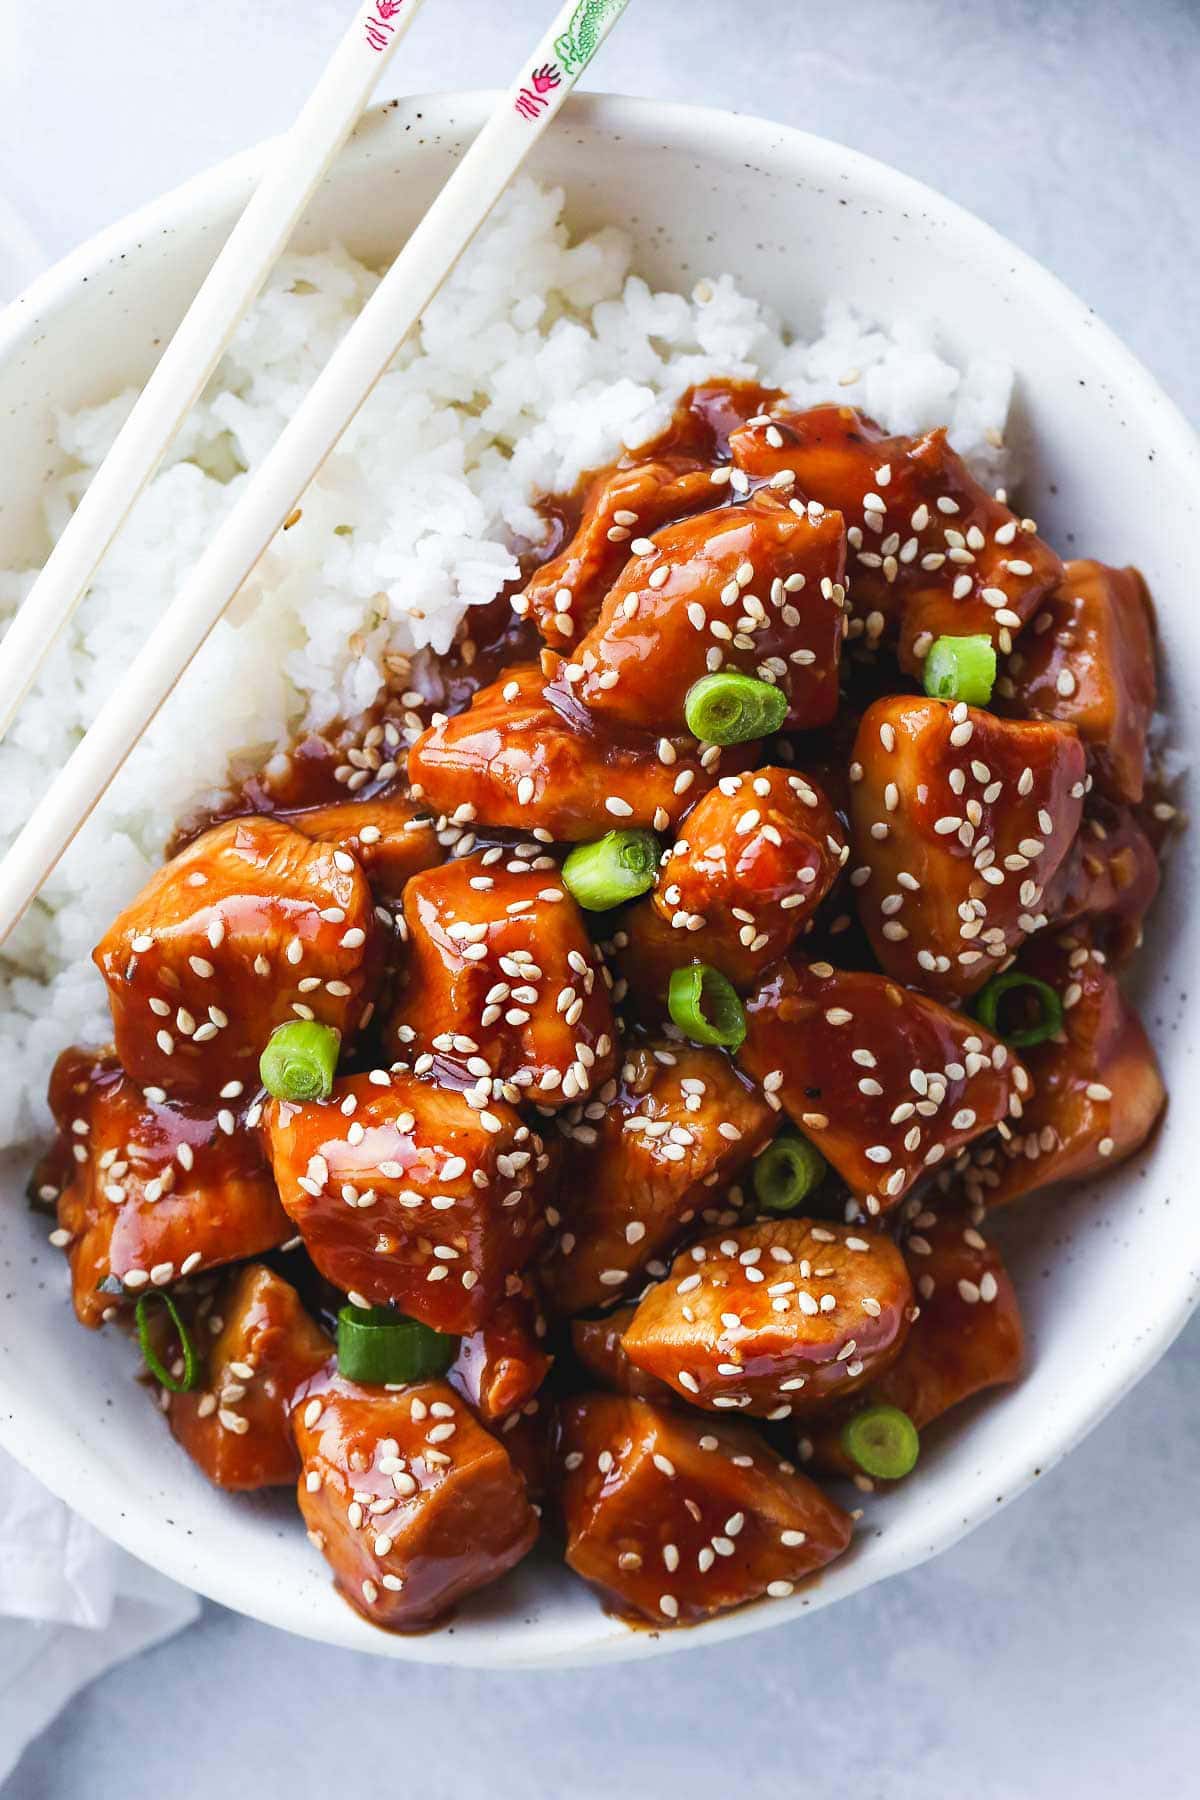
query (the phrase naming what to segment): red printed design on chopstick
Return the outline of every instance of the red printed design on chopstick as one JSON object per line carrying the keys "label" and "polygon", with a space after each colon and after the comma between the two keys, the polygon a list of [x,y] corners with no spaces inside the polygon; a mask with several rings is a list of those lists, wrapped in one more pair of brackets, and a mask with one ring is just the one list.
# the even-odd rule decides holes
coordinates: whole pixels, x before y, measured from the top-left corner
{"label": "red printed design on chopstick", "polygon": [[542,110],[550,104],[548,94],[560,85],[561,75],[557,63],[547,63],[532,71],[528,83],[519,90],[514,102],[517,112],[528,119],[536,119]]}
{"label": "red printed design on chopstick", "polygon": [[368,44],[375,50],[381,52],[388,48],[390,38],[396,27],[392,22],[403,6],[405,0],[375,0],[373,12],[368,16],[365,26],[365,33]]}

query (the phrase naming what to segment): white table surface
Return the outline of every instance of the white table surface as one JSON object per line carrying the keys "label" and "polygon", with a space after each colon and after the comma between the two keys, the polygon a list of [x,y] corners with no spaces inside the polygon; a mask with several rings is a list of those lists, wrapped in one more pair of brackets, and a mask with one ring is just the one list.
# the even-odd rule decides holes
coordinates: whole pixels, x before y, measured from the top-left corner
{"label": "white table surface", "polygon": [[[658,1799],[678,1786],[693,1800],[797,1794],[895,1800],[1070,1800],[1123,1790],[1184,1799],[1200,1790],[1200,1323],[1067,1464],[939,1562],[786,1630],[624,1671],[509,1677],[406,1667],[306,1645],[214,1608],[185,1636],[102,1679],[30,1750],[3,1791],[3,1800],[101,1800],[246,1792],[306,1800],[364,1778],[428,1800]],[[597,85],[667,98],[701,100],[802,124],[886,159],[951,194],[1017,240],[1084,294],[1200,420],[1196,284],[1200,269],[1200,11],[1195,0],[691,0],[638,0],[599,64]],[[351,9],[351,0],[105,0],[0,0],[0,190],[51,256],[170,185],[287,122]],[[391,72],[389,91],[489,85],[508,74],[551,9],[551,0],[431,0]]]}

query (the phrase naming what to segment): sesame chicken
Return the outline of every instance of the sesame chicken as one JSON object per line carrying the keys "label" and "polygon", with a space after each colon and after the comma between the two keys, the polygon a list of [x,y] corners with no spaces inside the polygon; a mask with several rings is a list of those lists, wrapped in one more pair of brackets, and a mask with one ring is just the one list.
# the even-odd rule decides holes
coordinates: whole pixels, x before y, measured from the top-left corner
{"label": "sesame chicken", "polygon": [[440,1332],[476,1331],[505,1295],[507,1278],[528,1264],[543,1230],[542,1177],[546,1164],[541,1139],[503,1099],[472,1106],[467,1094],[404,1074],[377,1070],[337,1081],[328,1102],[294,1103],[271,1099],[264,1118],[266,1140],[282,1202],[316,1267],[341,1290],[368,1305],[393,1305]]}
{"label": "sesame chicken", "polygon": [[991,1387],[1010,1384],[1020,1378],[1024,1361],[1024,1335],[1016,1293],[996,1247],[986,1240],[961,1202],[943,1202],[936,1196],[907,1203],[907,1231],[902,1248],[918,1300],[918,1313],[896,1360],[856,1396],[852,1406],[834,1416],[801,1422],[798,1452],[802,1465],[830,1473],[851,1474],[869,1488],[841,1442],[841,1426],[848,1412],[860,1405],[886,1405],[902,1409],[919,1432],[960,1402]]}
{"label": "sesame chicken", "polygon": [[111,1053],[68,1050],[59,1057],[51,1081],[50,1102],[60,1133],[61,1186],[56,1195],[59,1240],[68,1253],[75,1310],[82,1324],[97,1328],[120,1302],[169,1285],[196,1272],[257,1255],[285,1241],[291,1230],[256,1135],[241,1120],[233,1097],[214,1108],[169,1103],[138,1090]]}
{"label": "sesame chicken", "polygon": [[1147,735],[1157,698],[1153,612],[1145,582],[1135,568],[1116,569],[1097,562],[1081,560],[1067,563],[1061,581],[1045,598],[1013,649],[996,684],[996,710],[1008,717],[1057,722],[1075,727],[1084,743],[1097,792],[1115,803],[1136,804],[1143,798]]}
{"label": "sesame chicken", "polygon": [[1062,1029],[1044,1042],[1023,1052],[1035,1091],[1019,1122],[993,1145],[977,1146],[965,1180],[968,1197],[992,1207],[1066,1179],[1082,1181],[1114,1167],[1142,1147],[1166,1104],[1166,1093],[1155,1054],[1142,1024],[1084,925],[1038,939],[1022,956],[1018,969],[1053,988],[1063,1009]]}
{"label": "sesame chicken", "polygon": [[403,893],[409,944],[385,1037],[392,1051],[409,1059],[420,1074],[436,1056],[439,1066],[482,1093],[497,1083],[510,1104],[528,1100],[550,1109],[566,1105],[603,1086],[618,1065],[617,1034],[604,967],[592,945],[576,902],[562,885],[557,865],[551,859],[491,864],[478,856],[451,861],[412,879]]}
{"label": "sesame chicken", "polygon": [[1083,745],[1071,727],[1001,720],[983,710],[933,699],[896,697],[874,703],[863,716],[855,742],[851,816],[854,866],[850,877],[860,916],[880,965],[888,973],[952,1004],[977,990],[1046,919],[1043,897],[1077,835],[1086,790]]}
{"label": "sesame chicken", "polygon": [[203,1347],[203,1378],[197,1389],[176,1393],[163,1389],[163,1408],[173,1435],[213,1484],[232,1492],[293,1483],[300,1469],[291,1426],[290,1411],[293,1394],[325,1365],[334,1348],[328,1336],[305,1311],[293,1286],[264,1265],[248,1262],[226,1276],[195,1321]]}
{"label": "sesame chicken", "polygon": [[609,1392],[652,1401],[659,1406],[678,1406],[681,1402],[678,1392],[666,1383],[648,1374],[631,1361],[623,1347],[622,1338],[636,1311],[637,1301],[631,1299],[601,1315],[576,1317],[571,1323],[571,1342],[574,1355],[592,1382]]}
{"label": "sesame chicken", "polygon": [[407,794],[398,791],[367,800],[339,802],[280,815],[294,830],[316,842],[331,845],[353,857],[366,876],[375,899],[390,904],[398,902],[408,878],[443,861],[445,853],[439,841],[434,818]]}
{"label": "sesame chicken", "polygon": [[1072,847],[1046,892],[1044,907],[1052,927],[1059,928],[1086,921],[1094,939],[1099,942],[1112,963],[1125,963],[1142,945],[1144,919],[1157,894],[1162,874],[1155,849],[1132,808],[1099,804],[1088,807]]}
{"label": "sesame chicken", "polygon": [[377,928],[370,888],[352,854],[311,840],[274,818],[235,818],[204,833],[159,871],[107,932],[93,956],[108,986],[117,1055],[128,1074],[143,1087],[158,1086],[176,1099],[214,1102],[230,1081],[256,1085],[258,1059],[275,1026],[297,1018],[315,1019],[351,1037],[374,1004]]}
{"label": "sesame chicken", "polygon": [[760,972],[789,950],[847,862],[850,853],[843,824],[819,789],[800,773],[769,767],[746,774],[725,776],[690,812],[685,828],[664,859],[651,902],[689,952],[691,935],[704,932],[704,960],[712,962],[739,987],[749,986]]}
{"label": "sesame chicken", "polygon": [[584,1118],[568,1125],[557,1210],[560,1223],[540,1271],[543,1287],[554,1310],[569,1315],[610,1300],[635,1285],[648,1262],[669,1250],[687,1226],[724,1201],[727,1185],[766,1142],[774,1129],[771,1109],[719,1050],[663,1043],[631,1047],[614,1094],[606,1101],[597,1127]]}
{"label": "sesame chicken", "polygon": [[[539,1391],[553,1361],[545,1348],[547,1324],[528,1278],[508,1277],[505,1298],[500,1301],[480,1328],[460,1338],[457,1354],[445,1377],[484,1423],[502,1420],[520,1410]],[[507,1292],[515,1284],[516,1293]]]}
{"label": "sesame chicken", "polygon": [[373,1623],[398,1632],[424,1629],[472,1592],[498,1579],[530,1551],[539,1528],[523,1481],[499,1440],[484,1430],[451,1387],[441,1382],[420,1383],[397,1392],[361,1386],[339,1375],[332,1364],[298,1391],[291,1418],[302,1468],[297,1488],[298,1503],[311,1537],[333,1567],[336,1586],[350,1605]]}
{"label": "sesame chicken", "polygon": [[552,691],[537,664],[510,668],[506,678],[480,690],[466,712],[435,722],[413,745],[409,758],[409,775],[424,800],[442,816],[487,827],[541,832],[547,841],[574,842],[591,840],[618,825],[665,831],[673,829],[723,771],[745,767],[753,756],[753,745],[723,750],[671,729],[641,733],[600,732],[571,697]]}
{"label": "sesame chicken", "polygon": [[893,1209],[913,1183],[982,1133],[1019,1116],[1033,1086],[1025,1069],[1005,1045],[972,1020],[876,974],[840,970],[795,956],[775,967],[747,1002],[747,1036],[738,1060],[778,1108],[784,1109],[843,1178],[870,1217]]}
{"label": "sesame chicken", "polygon": [[688,456],[669,455],[660,459],[636,461],[599,474],[588,485],[578,526],[564,550],[538,568],[512,604],[517,617],[533,619],[544,641],[553,648],[566,649],[594,625],[607,591],[631,557],[645,554],[645,541],[660,528],[714,505],[711,471]]}
{"label": "sesame chicken", "polygon": [[800,1583],[845,1550],[852,1534],[851,1517],[744,1425],[685,1415],[641,1400],[589,1393],[562,1407],[558,1449],[567,1562],[617,1613],[661,1626],[695,1622],[754,1598],[789,1598]]}
{"label": "sesame chicken", "polygon": [[844,533],[839,513],[797,509],[768,494],[712,515],[704,514],[658,532],[646,553],[631,560],[609,592],[596,623],[554,678],[555,691],[580,702],[593,718],[612,728],[676,731],[684,729],[686,692],[703,676],[721,670],[736,670],[782,689],[788,700],[786,723],[795,730],[827,724],[836,710],[844,605]]}
{"label": "sesame chicken", "polygon": [[798,412],[778,401],[730,437],[734,465],[756,479],[794,476],[793,495],[839,509],[845,519],[850,603],[849,635],[871,647],[896,640],[901,669],[918,673],[932,642],[941,635],[987,635],[1003,654],[1063,571],[1060,560],[1033,528],[977,483],[940,428],[919,437],[890,436],[853,408],[829,404]]}
{"label": "sesame chicken", "polygon": [[627,1357],[637,1367],[674,1388],[685,1401],[709,1411],[741,1411],[775,1420],[816,1412],[867,1384],[897,1357],[911,1323],[913,1292],[902,1258],[891,1238],[875,1231],[790,1217],[735,1229],[703,1239],[679,1255],[664,1279],[641,1298],[620,1342]]}

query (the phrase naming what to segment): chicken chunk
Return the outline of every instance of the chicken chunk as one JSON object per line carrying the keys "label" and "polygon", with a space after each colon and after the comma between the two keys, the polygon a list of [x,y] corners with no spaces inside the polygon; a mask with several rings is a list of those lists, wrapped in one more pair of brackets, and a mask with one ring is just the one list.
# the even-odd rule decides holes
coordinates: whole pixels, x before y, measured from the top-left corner
{"label": "chicken chunk", "polygon": [[788,696],[787,725],[796,730],[828,723],[837,709],[840,649],[843,632],[845,539],[840,514],[795,512],[767,495],[669,527],[650,540],[652,548],[632,559],[611,589],[595,625],[554,680],[558,692],[575,695],[601,724],[669,733],[686,729],[685,702],[689,689],[708,673],[729,668],[781,687]]}
{"label": "chicken chunk", "polygon": [[830,888],[850,855],[843,826],[819,789],[801,774],[770,767],[745,775],[727,776],[695,806],[664,862],[652,902],[678,936],[682,960],[690,960],[689,936],[706,927],[704,960],[712,962],[740,986],[747,986],[771,963],[786,953]]}
{"label": "chicken chunk", "polygon": [[952,1004],[978,989],[1045,919],[1044,896],[1076,837],[1086,788],[1083,744],[1070,727],[1000,720],[987,712],[932,699],[899,696],[878,701],[864,715],[856,739],[851,814],[858,913],[883,970]]}
{"label": "chicken chunk", "polygon": [[630,1300],[599,1317],[576,1318],[571,1321],[571,1342],[576,1358],[591,1379],[607,1391],[653,1402],[659,1406],[678,1406],[680,1402],[677,1392],[666,1383],[646,1373],[631,1362],[623,1347],[622,1338],[636,1311],[637,1300]]}
{"label": "chicken chunk", "polygon": [[826,962],[806,963],[794,956],[771,971],[747,1004],[747,1037],[738,1057],[743,1067],[811,1139],[873,1217],[892,1209],[917,1178],[1002,1121],[1019,1118],[1031,1085],[1028,1074],[1006,1046],[974,1022],[877,974],[838,971]]}
{"label": "chicken chunk", "polygon": [[398,901],[408,878],[443,861],[445,852],[438,840],[435,819],[409,796],[398,791],[363,801],[346,801],[282,815],[296,831],[318,843],[328,844],[349,853],[363,870],[377,899],[393,903]]}
{"label": "chicken chunk", "polygon": [[206,832],[160,870],[107,932],[93,955],[108,985],[117,1054],[128,1075],[144,1088],[159,1088],[180,1099],[215,1101],[234,1082],[257,1085],[257,1061],[274,1027],[296,1017],[316,1019],[350,1038],[370,1011],[377,965],[377,928],[369,885],[353,855],[312,841],[279,820],[262,816],[233,819]]}
{"label": "chicken chunk", "polygon": [[1102,1173],[1135,1153],[1145,1143],[1165,1104],[1166,1093],[1155,1053],[1138,1017],[1084,928],[1041,936],[1022,956],[1020,968],[1056,990],[1065,1012],[1062,1034],[1023,1052],[1036,1088],[1019,1127],[997,1144],[976,1148],[966,1190],[972,1199],[995,1206],[1064,1179],[1081,1180]]}
{"label": "chicken chunk", "polygon": [[796,495],[840,510],[846,525],[852,633],[870,644],[897,637],[902,668],[917,673],[934,639],[942,635],[987,635],[1003,654],[1062,574],[1062,562],[1032,529],[976,481],[939,428],[918,438],[891,437],[853,408],[828,404],[798,413],[783,400],[767,407],[762,422],[749,422],[729,439],[734,463],[752,477],[775,479],[794,473]]}
{"label": "chicken chunk", "polygon": [[507,1278],[526,1265],[538,1244],[543,1222],[541,1175],[545,1162],[540,1139],[504,1101],[473,1108],[461,1092],[424,1083],[410,1074],[377,1071],[337,1081],[331,1099],[323,1103],[270,1102],[265,1114],[266,1136],[281,1198],[318,1270],[340,1289],[367,1305],[390,1304],[439,1331],[462,1334],[478,1330],[505,1295]]}
{"label": "chicken chunk", "polygon": [[544,1388],[539,1394],[488,1427],[502,1445],[524,1483],[529,1499],[539,1516],[550,1486],[550,1468],[556,1423],[556,1406]]}
{"label": "chicken chunk", "polygon": [[98,1327],[114,1302],[113,1282],[121,1283],[128,1298],[201,1270],[258,1255],[293,1235],[257,1138],[227,1106],[217,1110],[153,1100],[139,1090],[110,1054],[72,1049],[59,1057],[51,1080],[50,1104],[68,1151],[64,1164],[70,1175],[57,1198],[58,1228],[54,1238],[68,1250],[75,1310],[82,1324]]}
{"label": "chicken chunk", "polygon": [[1044,906],[1052,925],[1059,928],[1085,921],[1112,961],[1125,962],[1142,944],[1144,918],[1156,896],[1162,875],[1155,849],[1130,808],[1100,805],[1087,813],[1069,853],[1047,891]]}
{"label": "chicken chunk", "polygon": [[492,827],[541,831],[558,842],[590,841],[619,825],[665,831],[673,828],[723,771],[747,767],[757,746],[703,747],[687,733],[662,736],[594,731],[584,710],[563,696],[564,712],[552,704],[545,678],[535,664],[511,668],[502,679],[478,693],[467,712],[434,723],[411,748],[408,768],[414,787],[442,814]]}
{"label": "chicken chunk", "polygon": [[560,1431],[561,1506],[566,1528],[566,1561],[618,1613],[662,1627],[695,1622],[757,1598],[788,1598],[804,1579],[845,1551],[852,1533],[852,1519],[748,1427],[692,1417],[635,1399],[590,1393],[562,1407]]}
{"label": "chicken chunk", "polygon": [[442,1070],[456,1070],[461,1080],[501,1081],[513,1102],[526,1098],[548,1108],[565,1105],[607,1082],[617,1064],[616,1030],[604,968],[586,931],[578,906],[561,882],[557,868],[533,868],[524,863],[488,863],[476,855],[445,864],[411,880],[403,894],[410,948],[385,1037],[395,1054],[420,1058],[436,1056]]}
{"label": "chicken chunk", "polygon": [[457,1356],[445,1377],[483,1422],[503,1419],[520,1409],[539,1390],[553,1361],[544,1348],[546,1323],[527,1280],[515,1294],[500,1301],[480,1329],[461,1338]]}
{"label": "chicken chunk", "polygon": [[588,483],[578,528],[562,552],[536,570],[523,591],[511,603],[519,618],[532,618],[545,641],[560,650],[593,626],[608,589],[632,555],[642,554],[642,541],[662,527],[717,504],[722,489],[713,483],[711,471],[687,457],[669,455],[601,472]]}
{"label": "chicken chunk", "polygon": [[867,1385],[898,1356],[914,1312],[912,1287],[900,1253],[889,1236],[787,1216],[704,1239],[679,1256],[666,1279],[643,1296],[621,1340],[632,1364],[672,1386],[684,1399],[707,1410],[741,1410],[773,1419],[809,1415]]}
{"label": "chicken chunk", "polygon": [[539,1527],[523,1481],[500,1442],[477,1423],[468,1407],[445,1383],[431,1382],[395,1391],[360,1386],[339,1376],[331,1365],[299,1392],[292,1421],[302,1469],[296,1495],[312,1541],[329,1561],[341,1596],[370,1622],[398,1632],[421,1629],[433,1623],[467,1595],[501,1577],[528,1553]]}
{"label": "chicken chunk", "polygon": [[333,1347],[326,1333],[308,1316],[293,1286],[263,1265],[250,1263],[229,1275],[196,1321],[205,1373],[199,1388],[179,1393],[162,1390],[167,1419],[174,1436],[213,1484],[232,1492],[292,1483],[300,1471],[290,1420],[291,1397],[327,1362]]}
{"label": "chicken chunk", "polygon": [[605,1302],[636,1283],[648,1260],[666,1251],[704,1206],[720,1202],[721,1190],[769,1139],[774,1129],[771,1109],[719,1050],[666,1043],[630,1046],[617,1093],[594,1122],[586,1114],[568,1136],[557,1209],[562,1223],[541,1272],[548,1299],[556,1311],[568,1315]]}
{"label": "chicken chunk", "polygon": [[[1024,1361],[1024,1337],[1017,1296],[997,1249],[985,1240],[960,1207],[935,1200],[916,1214],[903,1251],[918,1295],[919,1312],[896,1361],[856,1397],[856,1404],[894,1406],[907,1414],[919,1432],[956,1405],[984,1390],[1018,1380]],[[845,1415],[804,1425],[799,1450],[801,1461],[827,1471],[857,1475],[860,1485],[870,1486],[842,1446],[840,1432]]]}
{"label": "chicken chunk", "polygon": [[1012,716],[1074,725],[1085,744],[1097,791],[1116,803],[1137,804],[1143,797],[1147,731],[1156,706],[1155,642],[1152,608],[1145,582],[1135,568],[1116,569],[1094,561],[1068,562],[1060,584],[1048,595],[1012,653],[997,684],[996,708]]}

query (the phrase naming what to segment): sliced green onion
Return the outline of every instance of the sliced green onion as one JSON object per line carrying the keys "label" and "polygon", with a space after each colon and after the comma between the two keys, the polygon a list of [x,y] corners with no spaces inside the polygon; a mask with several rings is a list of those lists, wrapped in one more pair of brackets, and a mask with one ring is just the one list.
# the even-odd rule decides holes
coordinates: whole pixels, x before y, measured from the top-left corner
{"label": "sliced green onion", "polygon": [[561,869],[564,883],[579,905],[590,911],[605,911],[645,893],[654,885],[661,851],[658,839],[647,830],[613,830],[595,842],[578,845],[569,853]]}
{"label": "sliced green onion", "polygon": [[340,1045],[340,1034],[336,1029],[314,1021],[292,1021],[274,1029],[260,1059],[259,1070],[262,1083],[276,1099],[294,1102],[326,1100],[332,1091]]}
{"label": "sliced green onion", "polygon": [[[200,1360],[172,1299],[167,1293],[160,1291],[141,1295],[138,1299],[135,1310],[135,1321],[139,1345],[144,1362],[158,1383],[169,1391],[177,1394],[192,1390],[198,1384],[200,1373]],[[151,1306],[158,1301],[166,1308],[178,1338],[184,1361],[184,1374],[182,1380],[178,1379],[163,1365],[154,1348],[151,1337]]]}
{"label": "sliced green onion", "polygon": [[337,1332],[337,1359],[340,1373],[349,1379],[371,1385],[404,1384],[443,1376],[458,1352],[458,1337],[440,1333],[387,1307],[361,1308],[348,1304],[339,1310]]}
{"label": "sliced green onion", "polygon": [[710,965],[696,963],[674,970],[669,981],[668,1008],[673,1021],[693,1042],[736,1049],[743,1043],[746,1033],[745,1012],[736,991],[724,975]]}
{"label": "sliced green onion", "polygon": [[[1064,1013],[1061,999],[1053,987],[1041,980],[1018,970],[1011,970],[991,978],[975,999],[975,1014],[986,1029],[1001,1037],[1008,1044],[1017,1048],[1035,1047],[1054,1037],[1063,1027]],[[1004,995],[1024,989],[1029,997],[1037,1000],[1041,1016],[1036,1023],[1007,1030],[998,1024],[999,1005]]]}
{"label": "sliced green onion", "polygon": [[869,1477],[886,1480],[898,1480],[910,1473],[919,1457],[919,1435],[910,1417],[900,1409],[886,1404],[876,1404],[856,1413],[843,1426],[840,1436],[841,1446],[849,1458]]}
{"label": "sliced green onion", "polygon": [[782,1132],[762,1153],[753,1164],[754,1187],[760,1206],[769,1212],[782,1213],[794,1210],[820,1183],[826,1172],[826,1163],[811,1141],[798,1132]]}
{"label": "sliced green onion", "polygon": [[983,634],[959,637],[943,636],[934,641],[925,660],[923,674],[925,693],[931,697],[962,702],[976,706],[986,706],[990,702],[996,675],[996,654],[990,638]]}
{"label": "sliced green onion", "polygon": [[788,708],[787,696],[780,688],[737,672],[725,671],[704,676],[691,687],[685,699],[685,717],[688,728],[696,738],[719,745],[731,745],[767,736],[781,727]]}

